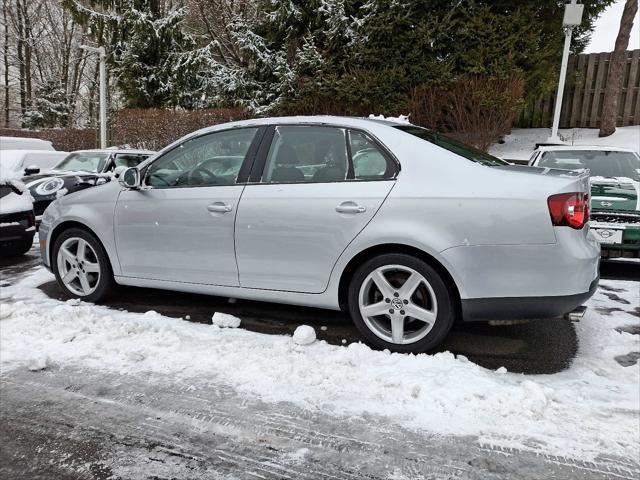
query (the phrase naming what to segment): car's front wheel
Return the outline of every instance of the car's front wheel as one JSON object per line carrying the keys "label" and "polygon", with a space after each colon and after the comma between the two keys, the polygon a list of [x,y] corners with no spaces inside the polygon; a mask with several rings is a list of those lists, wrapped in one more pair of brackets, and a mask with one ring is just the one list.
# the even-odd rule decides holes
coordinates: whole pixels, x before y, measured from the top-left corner
{"label": "car's front wheel", "polygon": [[349,308],[352,319],[363,336],[376,347],[398,352],[420,353],[432,349],[442,342],[452,325],[454,318],[454,306],[451,293],[439,274],[432,267],[422,260],[406,254],[384,254],[369,260],[358,269],[352,278],[349,289]]}
{"label": "car's front wheel", "polygon": [[91,302],[99,301],[109,294],[114,284],[113,276],[107,255],[99,241],[90,233],[84,230],[73,228],[63,232],[55,243],[53,251],[53,270],[59,285],[70,296]]}

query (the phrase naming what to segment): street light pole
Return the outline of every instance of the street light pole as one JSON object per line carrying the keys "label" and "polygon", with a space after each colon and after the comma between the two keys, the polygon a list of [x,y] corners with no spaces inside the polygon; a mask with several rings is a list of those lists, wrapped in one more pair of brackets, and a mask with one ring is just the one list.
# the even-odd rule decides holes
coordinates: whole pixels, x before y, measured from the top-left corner
{"label": "street light pole", "polygon": [[99,93],[100,125],[100,148],[107,148],[107,110],[106,87],[106,52],[104,47],[92,47],[81,44],[80,48],[98,54],[99,56],[99,72],[100,78]]}
{"label": "street light pole", "polygon": [[581,4],[577,4],[577,0],[571,0],[571,4],[566,4],[563,20],[563,26],[565,30],[565,39],[558,85],[558,89],[556,95],[554,110],[554,114],[551,135],[547,140],[548,143],[559,143],[561,142],[558,136],[558,131],[567,69],[569,53],[572,36],[573,27],[580,25],[584,6]]}

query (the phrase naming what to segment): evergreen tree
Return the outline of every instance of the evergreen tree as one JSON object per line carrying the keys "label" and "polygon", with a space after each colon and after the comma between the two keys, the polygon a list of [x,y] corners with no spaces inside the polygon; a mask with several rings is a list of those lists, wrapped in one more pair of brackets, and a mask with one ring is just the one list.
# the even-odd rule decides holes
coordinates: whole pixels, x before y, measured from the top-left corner
{"label": "evergreen tree", "polygon": [[67,98],[66,92],[61,82],[54,80],[44,81],[36,90],[34,101],[23,117],[23,123],[28,128],[47,128],[62,127],[67,125],[71,111]]}
{"label": "evergreen tree", "polygon": [[186,11],[180,0],[63,0],[64,4],[74,15],[77,21],[86,26],[95,41],[105,46],[116,83],[124,97],[125,105],[132,108],[143,108],[173,106],[190,106],[193,102],[188,86],[183,83],[188,76],[176,66],[178,55],[182,52],[192,50],[194,45],[189,36],[182,29]]}

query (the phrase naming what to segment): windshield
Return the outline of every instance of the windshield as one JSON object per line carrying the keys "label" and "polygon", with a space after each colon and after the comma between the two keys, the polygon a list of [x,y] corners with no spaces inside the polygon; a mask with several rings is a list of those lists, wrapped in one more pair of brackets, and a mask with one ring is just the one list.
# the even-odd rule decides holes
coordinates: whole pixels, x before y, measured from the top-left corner
{"label": "windshield", "polygon": [[609,151],[577,150],[557,150],[544,152],[537,166],[541,167],[572,170],[585,169],[589,169],[591,177],[603,177],[607,178],[624,177],[629,178],[636,181],[640,181],[640,157],[631,152]]}
{"label": "windshield", "polygon": [[430,130],[420,127],[406,125],[408,126],[394,126],[394,128],[403,131],[454,153],[474,162],[489,166],[500,166],[509,165],[509,163],[480,150],[457,141]]}
{"label": "windshield", "polygon": [[80,152],[76,153],[72,153],[54,167],[54,170],[67,171],[81,171],[95,173],[102,172],[109,154],[100,152]]}

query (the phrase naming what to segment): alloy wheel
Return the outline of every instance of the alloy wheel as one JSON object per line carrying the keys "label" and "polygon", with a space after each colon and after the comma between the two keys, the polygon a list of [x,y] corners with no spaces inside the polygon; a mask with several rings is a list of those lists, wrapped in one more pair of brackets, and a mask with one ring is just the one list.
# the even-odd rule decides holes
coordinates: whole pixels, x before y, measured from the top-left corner
{"label": "alloy wheel", "polygon": [[378,337],[393,344],[409,344],[419,341],[429,333],[435,324],[437,316],[437,301],[433,288],[422,274],[411,268],[403,265],[385,265],[375,269],[366,277],[360,288],[358,297],[360,313],[367,327]]}
{"label": "alloy wheel", "polygon": [[57,257],[57,263],[58,273],[62,282],[68,290],[74,294],[82,297],[87,296],[94,292],[99,284],[101,272],[98,258],[94,249],[85,239],[77,237],[72,237],[65,240],[58,250]]}

